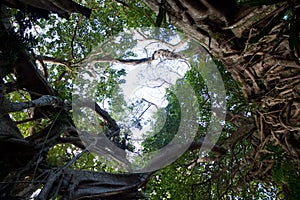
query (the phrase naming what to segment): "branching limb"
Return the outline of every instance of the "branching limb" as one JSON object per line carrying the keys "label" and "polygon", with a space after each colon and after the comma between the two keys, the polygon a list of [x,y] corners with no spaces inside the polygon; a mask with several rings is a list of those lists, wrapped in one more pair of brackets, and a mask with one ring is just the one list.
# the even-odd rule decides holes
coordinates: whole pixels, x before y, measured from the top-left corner
{"label": "branching limb", "polygon": [[75,61],[76,57],[74,53],[74,43],[76,36],[78,28],[78,27],[80,20],[81,19],[77,20],[75,26],[73,34],[71,41],[71,46],[70,44],[71,48],[71,53],[72,59],[74,59]]}
{"label": "branching limb", "polygon": [[225,155],[227,151],[223,148],[217,145],[214,145],[205,143],[203,138],[193,141],[189,148],[189,150],[193,151],[194,150],[200,149],[201,148],[205,149],[206,148],[211,148],[209,147],[213,146],[211,150],[211,151],[220,155]]}
{"label": "branching limb", "polygon": [[1,104],[0,113],[4,114],[12,112],[15,112],[22,111],[22,110],[34,107],[38,107],[49,106],[59,107],[63,105],[62,101],[57,97],[48,95],[45,95],[37,99],[27,102],[21,102],[17,103],[15,102],[11,102],[6,99],[3,94],[0,94],[0,100]]}
{"label": "branching limb", "polygon": [[66,60],[58,58],[56,58],[48,56],[36,55],[35,57],[36,59],[45,63],[55,64],[60,65],[62,65],[68,68],[70,68],[70,62]]}

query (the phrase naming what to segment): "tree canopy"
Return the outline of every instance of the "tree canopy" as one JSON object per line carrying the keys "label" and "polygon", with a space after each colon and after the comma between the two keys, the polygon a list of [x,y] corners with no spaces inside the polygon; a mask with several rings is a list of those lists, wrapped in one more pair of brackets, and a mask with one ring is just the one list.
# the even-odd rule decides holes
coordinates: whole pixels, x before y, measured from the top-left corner
{"label": "tree canopy", "polygon": [[[300,84],[299,80],[300,64],[300,3],[296,0],[226,0],[222,1],[208,0],[191,1],[187,0],[138,1],[134,0],[87,0],[83,1],[29,0],[19,1],[3,0],[1,4],[0,42],[0,198],[7,199],[269,199],[299,199],[300,179]],[[136,86],[127,93],[141,94],[140,98],[134,97],[128,102],[128,95],[124,90],[125,84]],[[93,101],[84,99],[92,92]]]}

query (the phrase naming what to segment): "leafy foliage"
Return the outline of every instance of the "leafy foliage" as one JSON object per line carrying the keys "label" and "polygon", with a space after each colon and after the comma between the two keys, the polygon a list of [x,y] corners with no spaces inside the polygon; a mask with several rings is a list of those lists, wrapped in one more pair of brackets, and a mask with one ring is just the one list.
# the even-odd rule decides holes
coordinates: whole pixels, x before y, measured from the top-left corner
{"label": "leafy foliage", "polygon": [[[270,198],[293,199],[299,199],[300,178],[298,169],[294,162],[290,161],[286,150],[279,146],[268,145],[262,156],[254,157],[260,162],[270,161],[272,179],[264,179],[263,169],[258,169],[262,174],[253,175],[252,171],[257,170],[257,165],[249,162],[249,154],[258,150],[265,145],[262,137],[253,142],[256,137],[250,137],[255,127],[245,132],[243,128],[253,125],[259,113],[267,110],[259,100],[250,104],[243,97],[240,87],[244,87],[249,81],[254,88],[254,80],[246,79],[244,83],[239,83],[234,80],[219,60],[212,58],[217,65],[226,86],[227,110],[232,118],[226,121],[217,145],[228,151],[221,155],[213,151],[204,156],[196,150],[188,151],[175,162],[155,173],[143,190],[150,199],[265,199]],[[9,67],[19,59],[17,51],[32,52],[31,62],[36,61],[40,70],[59,98],[67,102],[72,100],[71,94],[74,78],[94,48],[111,37],[129,28],[133,28],[158,25],[173,29],[174,27],[167,22],[162,0],[158,16],[143,3],[137,0],[87,0],[78,2],[94,10],[90,19],[77,14],[72,14],[68,20],[60,18],[56,14],[52,14],[46,19],[14,9],[8,10],[13,27],[9,29],[11,37],[4,38],[12,42],[0,48],[0,62]],[[13,179],[24,183],[30,181],[34,184],[35,178],[42,183],[25,191],[22,185],[8,192],[13,193],[19,189],[18,194],[22,194],[27,198],[42,185],[46,186],[47,182],[44,174],[37,176],[41,167],[45,169],[53,168],[62,169],[66,166],[71,169],[99,172],[121,172],[123,167],[113,160],[108,162],[90,153],[86,153],[75,159],[83,150],[81,145],[71,145],[67,139],[73,139],[79,136],[70,130],[56,128],[56,124],[68,123],[74,125],[68,121],[73,111],[60,109],[44,118],[32,119],[30,108],[21,112],[10,113],[11,118],[18,126],[19,130],[25,139],[37,145],[34,150],[38,149],[36,161],[30,163],[24,167],[24,171],[33,166],[35,172],[27,176],[20,176],[18,171],[21,167],[15,169],[7,176],[8,180],[15,175],[19,179]],[[210,109],[212,102],[211,97],[215,95],[214,91],[218,86],[209,91],[201,75],[199,68],[203,69],[201,73],[211,73],[209,64],[203,61],[197,66],[192,66],[183,78],[177,81],[176,85],[168,90],[166,97],[169,103],[166,107],[158,110],[154,117],[156,122],[152,124],[152,130],[148,132],[142,145],[144,152],[150,152],[161,148],[166,145],[172,140],[180,125],[182,110],[185,106],[180,104],[176,96],[176,92],[187,83],[191,85],[197,97],[197,101],[193,104],[199,107],[199,125],[195,140],[204,138],[212,113]],[[247,40],[250,46],[261,42],[280,25],[280,29],[276,33],[274,39],[279,41],[281,37],[288,37],[288,45],[294,58],[300,53],[299,26],[299,8],[291,7],[297,1],[291,0],[289,6],[279,12],[262,27],[253,37],[245,38],[243,34],[241,40]],[[98,65],[104,69],[100,82],[95,89],[98,102],[107,103],[111,106],[109,111],[112,118],[118,121],[127,117],[124,111],[124,97],[119,92],[119,85],[125,81],[122,77],[126,75],[125,69],[115,69],[108,65]],[[23,102],[31,100],[31,95],[18,85],[17,80],[12,71],[8,70],[1,79],[1,92],[12,102]],[[108,138],[126,147],[127,151],[135,151],[134,146],[131,142],[131,128],[141,129],[143,125],[138,117],[128,122],[127,129],[118,136],[112,135],[104,118],[97,121]],[[267,5],[280,4],[286,2],[282,0],[240,0],[238,4],[253,7]],[[136,107],[142,107],[144,102],[140,101],[127,106],[130,111],[135,111]],[[125,52],[120,58],[128,58],[136,56],[135,52]],[[121,39],[129,44],[123,48],[133,45],[125,33]],[[57,194],[58,188],[52,195],[53,199],[63,197],[62,193]],[[59,129],[57,137],[51,135],[51,131],[55,128]],[[223,36],[218,33],[212,33],[213,40]],[[12,187],[8,184],[0,187],[0,191]],[[114,49],[115,47],[107,43],[103,48]],[[265,80],[259,80],[258,85],[263,86]],[[1,174],[1,179],[6,176],[6,169]],[[253,56],[245,67],[252,64]],[[17,144],[27,146],[17,139]],[[2,165],[6,168],[5,162],[1,161]],[[292,87],[292,91],[296,91],[296,87]],[[1,145],[4,140],[0,138]],[[24,152],[25,157],[29,152]],[[115,97],[116,92],[119,96]],[[22,162],[18,160],[17,164]]]}
{"label": "leafy foliage", "polygon": [[[180,159],[156,173],[148,184],[145,191],[150,199],[211,199],[234,198],[238,197],[243,198],[264,198],[269,197],[263,189],[258,190],[263,183],[253,181],[246,184],[242,177],[251,169],[246,169],[237,173],[232,173],[234,166],[238,166],[242,160],[245,152],[250,150],[246,140],[236,145],[233,149],[236,160],[232,161],[231,155],[227,155],[221,160],[215,159],[219,157],[211,152],[208,157],[204,157],[198,151],[185,153]],[[172,138],[177,131],[180,118],[180,107],[176,98],[172,91],[166,94],[170,102],[165,109],[156,113],[158,118],[161,112],[166,114],[166,119],[163,128],[159,131],[153,130],[153,133],[147,138],[143,144],[145,151],[151,151],[166,145]],[[209,97],[213,93],[209,93],[205,83],[199,70],[197,70],[197,66],[188,71],[183,81],[187,81],[195,89],[200,109],[199,118],[199,127],[195,140],[205,136],[211,115],[210,108],[211,101]],[[238,113],[244,115],[250,115],[251,109],[246,103],[240,92],[237,88],[237,85],[228,72],[222,67],[221,63],[215,60],[224,80],[228,95],[228,110],[233,113]],[[231,122],[226,122],[224,131],[221,135],[218,143],[221,144],[228,139],[229,131],[237,129]],[[161,127],[157,123],[155,127]],[[159,123],[165,120],[158,120]],[[208,158],[216,158],[212,160]]]}
{"label": "leafy foliage", "polygon": [[300,194],[296,191],[300,188],[300,176],[298,175],[296,170],[294,166],[290,161],[286,160],[284,152],[280,146],[269,146],[268,149],[271,153],[266,156],[271,156],[274,161],[272,168],[272,176],[274,180],[281,188],[281,190],[288,190],[284,192],[286,193],[285,199],[298,199]]}

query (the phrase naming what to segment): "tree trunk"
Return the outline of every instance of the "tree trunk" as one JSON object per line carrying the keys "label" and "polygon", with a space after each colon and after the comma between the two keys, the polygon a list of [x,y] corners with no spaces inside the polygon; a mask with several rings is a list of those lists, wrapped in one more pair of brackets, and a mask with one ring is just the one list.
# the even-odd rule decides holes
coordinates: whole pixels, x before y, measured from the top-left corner
{"label": "tree trunk", "polygon": [[[270,160],[259,160],[266,154],[268,145],[280,145],[284,150],[287,157],[296,164],[297,170],[300,171],[298,160],[300,156],[300,100],[299,29],[299,1],[281,2],[277,4],[247,8],[238,6],[234,0],[219,1],[215,0],[164,0],[159,3],[152,0],[145,0],[153,10],[166,12],[171,21],[189,35],[201,43],[212,55],[221,60],[225,67],[240,84],[243,92],[249,103],[253,105],[254,121],[255,128],[251,135],[252,153],[245,158],[252,169],[250,176],[254,179],[270,179]],[[137,189],[147,182],[151,174],[128,174],[120,175],[78,171],[70,170],[68,167],[74,160],[59,168],[50,167],[47,163],[47,153],[50,148],[59,143],[69,142],[80,148],[84,148],[75,129],[72,121],[65,112],[64,104],[54,108],[48,101],[44,104],[38,101],[41,96],[54,100],[56,93],[38,71],[27,52],[11,41],[18,41],[15,36],[7,34],[2,23],[0,27],[1,54],[8,51],[12,50],[17,59],[10,63],[0,59],[0,75],[1,79],[9,73],[14,72],[17,78],[18,89],[25,89],[31,94],[32,102],[14,104],[1,97],[1,105],[14,105],[14,108],[0,108],[0,146],[1,150],[0,197],[7,198],[19,196],[23,197],[42,187],[39,199],[45,199],[54,198],[59,195],[66,199],[89,199],[93,198],[110,199],[138,199],[140,195]],[[13,120],[6,113],[11,111],[34,106],[42,106],[38,112],[48,115],[61,113],[64,117],[54,120],[44,129],[24,139]],[[40,16],[46,17],[51,10],[66,18],[72,12],[79,12],[89,17],[90,10],[69,1],[39,1],[35,0],[17,1],[4,0],[3,4],[36,13]],[[243,124],[238,136],[240,140],[245,139],[248,135],[244,131],[253,124]],[[195,141],[191,147],[192,150],[200,145]],[[290,15],[284,20],[287,10],[292,11]],[[221,154],[224,149],[215,147]]]}
{"label": "tree trunk", "polygon": [[[248,157],[253,171],[251,175],[253,178],[270,180],[271,168],[269,160],[260,160],[267,152],[267,145],[275,146],[279,145],[284,149],[286,156],[295,163],[299,172],[300,166],[298,160],[300,156],[300,70],[299,60],[300,50],[299,25],[300,1],[280,1],[276,4],[252,7],[246,7],[238,6],[234,0],[225,0],[221,1],[205,0],[194,1],[188,0],[165,0],[160,3],[150,0],[145,1],[153,10],[157,11],[162,8],[166,10],[171,21],[185,33],[198,41],[215,57],[220,59],[235,80],[240,84],[244,96],[253,107],[254,118],[256,127],[251,135],[251,143],[254,148],[252,154]],[[246,132],[240,132],[239,134],[246,137]],[[287,10],[292,12],[287,16]]]}
{"label": "tree trunk", "polygon": [[[44,76],[37,67],[31,54],[27,51],[18,38],[12,31],[8,31],[4,23],[0,23],[0,75],[1,79],[0,102],[1,103],[0,112],[0,199],[28,199],[37,189],[42,188],[39,194],[36,198],[41,200],[55,198],[60,195],[62,199],[127,199],[129,200],[141,198],[141,194],[137,189],[147,182],[151,174],[115,174],[92,172],[87,172],[80,170],[72,170],[68,168],[75,161],[80,157],[76,157],[70,161],[63,167],[56,167],[50,166],[47,160],[47,155],[50,148],[57,144],[66,143],[72,144],[83,149],[81,156],[86,150],[80,139],[72,120],[67,112],[70,108],[70,105],[66,104],[57,97],[57,93],[51,86]],[[49,1],[28,0],[24,1],[14,1],[6,0],[0,3],[3,4],[36,14],[39,17],[48,17],[49,12],[54,12],[63,17],[68,17],[71,12],[78,12],[88,17],[90,14],[91,10],[77,4],[70,0],[64,1],[49,0]],[[57,116],[47,127],[25,138],[22,135],[16,124],[7,113],[16,112],[29,108],[36,108],[33,120],[42,117]],[[31,101],[25,102],[12,102],[3,95],[16,90],[26,90],[31,97]],[[13,83],[13,89],[1,80],[10,73],[14,73],[17,81]],[[107,113],[99,108],[97,111],[106,120],[112,124],[112,119],[107,116]],[[1,12],[1,16],[5,16],[2,12],[5,8]]]}

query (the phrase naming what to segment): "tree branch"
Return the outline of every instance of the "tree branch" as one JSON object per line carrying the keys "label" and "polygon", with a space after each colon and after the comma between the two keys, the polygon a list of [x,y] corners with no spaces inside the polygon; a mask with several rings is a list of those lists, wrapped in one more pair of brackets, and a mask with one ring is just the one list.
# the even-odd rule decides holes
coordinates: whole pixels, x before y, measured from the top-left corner
{"label": "tree branch", "polygon": [[27,102],[21,102],[17,103],[15,102],[11,102],[6,99],[3,94],[0,93],[0,100],[1,104],[0,113],[4,114],[12,112],[15,112],[22,111],[22,110],[34,107],[38,107],[49,106],[59,107],[63,105],[62,101],[57,97],[48,95],[45,95],[37,99]]}
{"label": "tree branch", "polygon": [[70,66],[70,62],[63,59],[55,58],[49,56],[35,55],[35,58],[40,61],[42,61],[46,63],[61,65],[68,67],[66,68],[71,68]]}
{"label": "tree branch", "polygon": [[[202,138],[197,140],[196,140],[192,142],[189,148],[189,151],[190,149],[192,151],[197,150],[201,148],[206,149],[206,148],[210,148],[212,144],[210,144],[204,143],[204,139]],[[211,150],[211,151],[220,155],[225,155],[227,151],[223,148],[217,145],[213,145],[213,146]]]}

